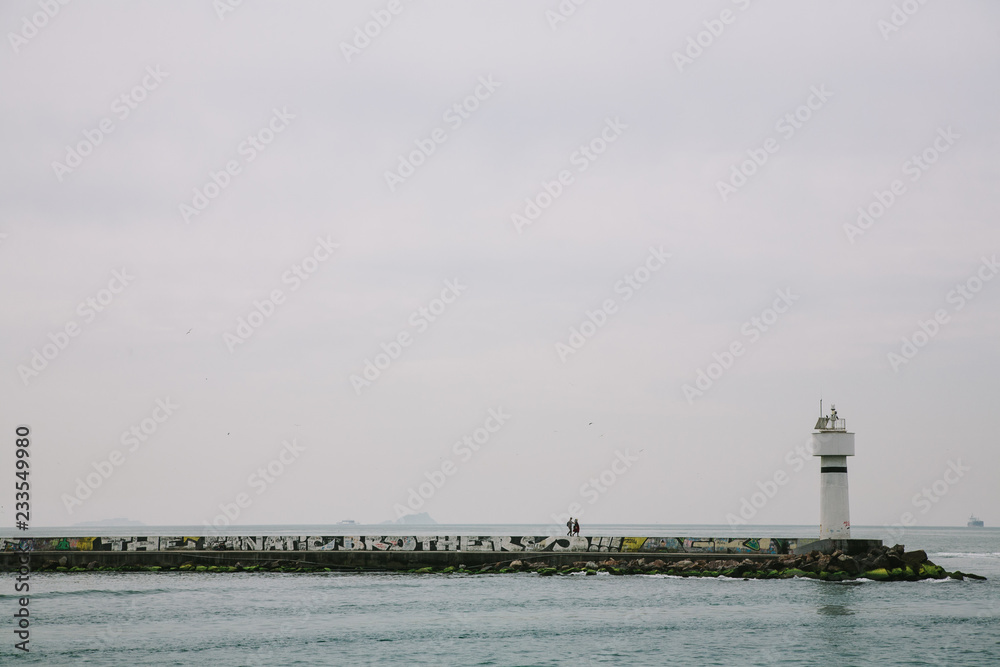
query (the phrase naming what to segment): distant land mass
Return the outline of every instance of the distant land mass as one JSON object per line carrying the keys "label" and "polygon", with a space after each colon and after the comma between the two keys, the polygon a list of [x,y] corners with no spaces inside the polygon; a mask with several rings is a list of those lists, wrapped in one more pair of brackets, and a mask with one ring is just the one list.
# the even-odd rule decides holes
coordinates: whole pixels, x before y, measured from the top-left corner
{"label": "distant land mass", "polygon": [[112,518],[95,521],[80,522],[73,524],[73,526],[86,527],[122,526],[146,526],[143,522],[126,518]]}
{"label": "distant land mass", "polygon": [[395,520],[389,520],[381,522],[383,524],[396,524],[419,525],[435,525],[438,523],[425,512],[409,514],[407,514]]}

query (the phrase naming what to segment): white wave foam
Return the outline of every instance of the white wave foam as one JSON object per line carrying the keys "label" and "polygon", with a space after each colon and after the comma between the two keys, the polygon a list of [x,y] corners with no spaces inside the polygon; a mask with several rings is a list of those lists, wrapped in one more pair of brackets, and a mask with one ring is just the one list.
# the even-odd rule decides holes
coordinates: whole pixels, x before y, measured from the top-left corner
{"label": "white wave foam", "polygon": [[939,557],[983,558],[1000,558],[1000,552],[940,552],[933,555]]}

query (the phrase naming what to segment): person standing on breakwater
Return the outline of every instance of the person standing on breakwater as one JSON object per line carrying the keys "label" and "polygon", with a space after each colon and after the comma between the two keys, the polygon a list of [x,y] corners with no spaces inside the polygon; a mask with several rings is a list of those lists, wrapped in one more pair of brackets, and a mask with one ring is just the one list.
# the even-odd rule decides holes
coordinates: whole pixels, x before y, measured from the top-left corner
{"label": "person standing on breakwater", "polygon": [[566,525],[568,530],[567,534],[568,536],[572,536],[573,535],[574,523],[574,518],[570,517]]}
{"label": "person standing on breakwater", "polygon": [[579,536],[580,526],[578,520],[574,520],[573,523],[571,534],[576,535],[574,536]]}

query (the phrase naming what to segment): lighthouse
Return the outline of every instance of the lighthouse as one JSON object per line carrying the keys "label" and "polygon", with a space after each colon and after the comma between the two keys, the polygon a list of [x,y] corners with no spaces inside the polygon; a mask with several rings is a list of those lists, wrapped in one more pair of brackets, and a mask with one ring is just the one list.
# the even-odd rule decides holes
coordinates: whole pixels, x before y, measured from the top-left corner
{"label": "lighthouse", "polygon": [[831,411],[829,417],[822,416],[818,419],[811,440],[812,455],[820,457],[820,539],[850,539],[850,523],[847,457],[855,454],[854,433],[846,432],[846,420],[839,418],[835,406],[831,404]]}

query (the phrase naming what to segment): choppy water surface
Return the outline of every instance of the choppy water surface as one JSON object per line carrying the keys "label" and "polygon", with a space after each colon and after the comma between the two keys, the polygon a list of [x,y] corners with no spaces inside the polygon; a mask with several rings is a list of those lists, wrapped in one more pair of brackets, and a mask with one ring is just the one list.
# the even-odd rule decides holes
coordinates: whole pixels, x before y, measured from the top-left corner
{"label": "choppy water surface", "polygon": [[[756,580],[684,579],[662,576],[560,576],[543,578],[532,574],[493,575],[113,573],[32,575],[32,653],[18,656],[20,664],[69,665],[234,665],[406,663],[420,665],[697,664],[858,665],[1000,665],[1000,529],[909,529],[907,548],[925,548],[932,560],[950,570],[971,571],[990,577],[990,581],[864,582],[831,583],[808,580]],[[13,662],[13,633],[6,633],[0,662]],[[0,609],[15,610],[12,580],[0,601]],[[480,527],[482,534],[496,533],[496,527]]]}

